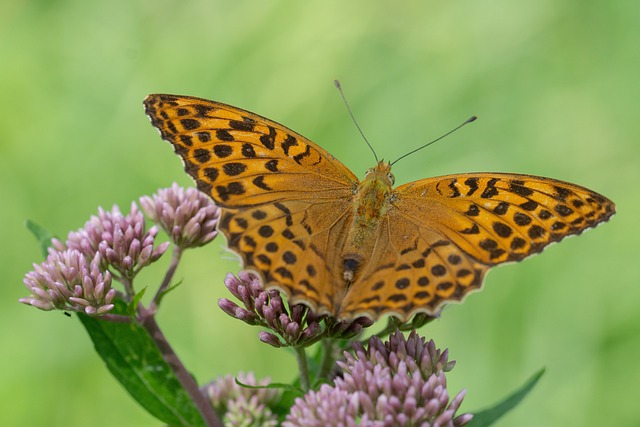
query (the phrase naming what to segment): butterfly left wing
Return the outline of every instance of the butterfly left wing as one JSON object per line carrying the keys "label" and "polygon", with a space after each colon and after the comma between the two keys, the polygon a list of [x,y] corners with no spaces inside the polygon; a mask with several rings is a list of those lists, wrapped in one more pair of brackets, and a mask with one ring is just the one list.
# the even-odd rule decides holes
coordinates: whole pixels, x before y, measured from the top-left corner
{"label": "butterfly left wing", "polygon": [[518,261],[541,250],[549,244],[583,231],[609,219],[615,212],[615,205],[607,198],[582,186],[549,178],[518,174],[482,173],[471,173],[431,178],[406,184],[396,189],[397,199],[394,205],[403,216],[415,223],[436,227],[462,250],[477,260],[489,266],[510,261]]}
{"label": "butterfly left wing", "polygon": [[491,267],[504,262],[517,261],[541,251],[549,244],[583,231],[609,219],[615,212],[615,205],[605,197],[581,186],[557,180],[526,175],[487,173],[476,173],[430,178],[406,184],[397,188],[392,197],[392,207],[382,225],[378,243],[366,268],[357,282],[352,285],[343,303],[343,316],[348,317],[355,313],[365,313],[376,317],[385,313],[392,313],[404,319],[417,312],[435,314],[445,302],[462,300],[470,291],[481,287],[484,275]]}
{"label": "butterfly left wing", "polygon": [[458,247],[439,230],[436,225],[427,226],[422,222],[415,222],[406,218],[403,214],[396,210],[388,214],[380,225],[380,232],[369,259],[356,280],[349,288],[340,307],[339,318],[352,318],[364,315],[374,319],[386,314],[392,314],[404,321],[420,311],[434,316],[445,301],[461,300],[466,293],[481,286],[482,278],[489,267],[478,262]]}

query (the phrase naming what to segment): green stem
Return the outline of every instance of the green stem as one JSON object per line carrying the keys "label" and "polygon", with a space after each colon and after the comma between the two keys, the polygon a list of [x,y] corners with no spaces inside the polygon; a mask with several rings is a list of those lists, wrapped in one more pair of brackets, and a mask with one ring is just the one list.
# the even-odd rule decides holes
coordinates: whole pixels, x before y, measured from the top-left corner
{"label": "green stem", "polygon": [[180,260],[182,253],[182,248],[176,245],[175,244],[173,251],[172,256],[169,267],[162,282],[155,295],[149,307],[150,310],[153,311],[157,310],[160,300],[165,292],[169,286],[174,275]]}
{"label": "green stem", "polygon": [[119,279],[125,289],[126,294],[127,298],[126,301],[127,301],[135,295],[135,293],[133,289],[132,280],[128,278],[123,275]]}
{"label": "green stem", "polygon": [[322,346],[323,352],[319,370],[317,377],[321,379],[327,380],[330,372],[333,367],[335,362],[334,355],[335,345],[335,341],[331,339],[324,339],[321,344]]}
{"label": "green stem", "polygon": [[306,355],[304,347],[300,346],[296,346],[294,349],[296,355],[296,359],[298,364],[300,385],[303,391],[306,392],[310,389],[310,380],[308,367]]}

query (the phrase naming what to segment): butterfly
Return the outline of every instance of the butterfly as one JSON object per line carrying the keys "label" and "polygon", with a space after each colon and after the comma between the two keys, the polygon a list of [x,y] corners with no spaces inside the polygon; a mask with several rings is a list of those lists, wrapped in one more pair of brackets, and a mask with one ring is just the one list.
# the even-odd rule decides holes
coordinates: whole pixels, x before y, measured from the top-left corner
{"label": "butterfly", "polygon": [[538,176],[504,173],[467,173],[428,178],[395,187],[390,162],[381,161],[367,171],[362,181],[332,155],[308,139],[276,122],[236,107],[196,97],[161,94],[151,94],[144,101],[146,112],[164,139],[171,143],[200,190],[209,195],[222,210],[218,228],[226,237],[229,248],[240,256],[244,267],[258,273],[267,287],[283,291],[291,304],[303,303],[319,314],[325,314],[343,320],[366,316],[374,320],[387,313],[406,321],[415,313],[437,314],[445,303],[461,300],[470,292],[481,288],[484,276],[491,267],[507,262],[519,261],[568,236],[577,234],[610,218],[615,212],[615,204],[600,194],[575,184]]}

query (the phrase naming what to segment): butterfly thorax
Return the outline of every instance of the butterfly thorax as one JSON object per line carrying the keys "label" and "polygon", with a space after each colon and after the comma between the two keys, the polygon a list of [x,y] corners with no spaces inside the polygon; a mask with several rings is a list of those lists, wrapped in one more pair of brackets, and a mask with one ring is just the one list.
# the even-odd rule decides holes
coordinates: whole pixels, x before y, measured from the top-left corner
{"label": "butterfly thorax", "polygon": [[355,200],[355,225],[359,227],[366,228],[375,227],[378,221],[387,212],[389,205],[389,198],[392,192],[393,176],[390,172],[390,165],[381,160],[377,166],[368,170],[364,179],[358,186]]}
{"label": "butterfly thorax", "polygon": [[368,170],[362,182],[358,185],[354,199],[354,217],[341,256],[343,264],[343,278],[348,283],[353,282],[367,259],[366,255],[370,253],[375,243],[381,219],[386,215],[391,206],[390,199],[392,195],[394,178],[390,171],[390,164],[381,160],[377,166]]}

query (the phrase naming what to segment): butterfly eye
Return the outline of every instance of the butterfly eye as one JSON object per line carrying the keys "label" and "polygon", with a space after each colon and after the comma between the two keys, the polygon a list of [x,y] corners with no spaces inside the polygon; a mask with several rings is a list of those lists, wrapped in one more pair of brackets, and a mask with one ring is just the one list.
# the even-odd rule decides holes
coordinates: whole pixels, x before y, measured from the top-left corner
{"label": "butterfly eye", "polygon": [[367,171],[366,169],[365,176],[365,177],[369,175],[373,172],[373,169],[368,169]]}
{"label": "butterfly eye", "polygon": [[387,176],[393,186],[394,182],[395,184],[395,178],[393,174],[389,173],[388,175],[387,173]]}

